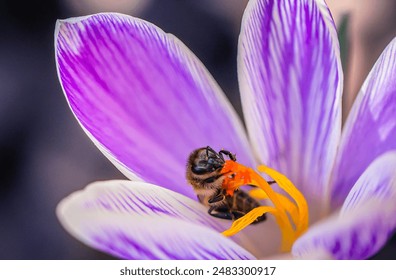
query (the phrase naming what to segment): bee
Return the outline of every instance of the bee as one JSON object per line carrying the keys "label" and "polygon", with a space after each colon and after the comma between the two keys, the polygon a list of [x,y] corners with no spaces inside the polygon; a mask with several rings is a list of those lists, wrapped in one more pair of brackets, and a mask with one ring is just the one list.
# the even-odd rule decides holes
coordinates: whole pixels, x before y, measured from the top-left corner
{"label": "bee", "polygon": [[[227,195],[225,189],[221,187],[227,174],[220,172],[224,166],[225,162],[224,156],[226,156],[231,160],[236,161],[236,155],[226,150],[220,150],[218,153],[208,146],[193,151],[188,158],[186,174],[187,181],[191,184],[200,202],[209,207],[208,214],[215,217],[224,219],[233,220],[240,218],[254,208],[261,206],[258,202],[242,190],[236,190],[233,196]],[[266,220],[265,214],[256,219],[255,223]]]}

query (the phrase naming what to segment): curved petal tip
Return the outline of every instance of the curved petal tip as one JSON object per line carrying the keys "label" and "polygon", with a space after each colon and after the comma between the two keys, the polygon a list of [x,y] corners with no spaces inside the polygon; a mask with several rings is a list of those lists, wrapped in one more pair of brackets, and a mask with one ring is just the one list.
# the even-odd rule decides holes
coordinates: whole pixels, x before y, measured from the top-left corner
{"label": "curved petal tip", "polygon": [[213,221],[207,221],[214,218],[207,215],[205,210],[200,204],[173,192],[144,183],[118,181],[95,182],[83,190],[75,193],[61,201],[57,208],[57,215],[62,224],[69,233],[87,245],[120,258],[127,259],[254,259],[254,257],[244,249],[209,226],[216,228]]}
{"label": "curved petal tip", "polygon": [[194,149],[209,145],[216,149],[224,148],[238,154],[238,160],[250,165],[254,162],[242,124],[221,90],[207,70],[191,51],[175,37],[166,33],[154,25],[141,19],[114,13],[104,13],[58,21],[56,28],[56,57],[59,78],[70,107],[86,133],[106,156],[131,179],[139,178],[145,181],[172,189],[190,197],[194,197],[193,191],[187,186],[185,178],[185,167],[188,156]]}

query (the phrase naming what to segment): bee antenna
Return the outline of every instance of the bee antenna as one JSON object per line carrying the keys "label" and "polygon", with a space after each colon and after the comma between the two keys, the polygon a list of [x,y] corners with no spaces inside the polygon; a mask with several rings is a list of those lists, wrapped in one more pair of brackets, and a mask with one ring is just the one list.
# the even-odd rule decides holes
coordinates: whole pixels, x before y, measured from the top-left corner
{"label": "bee antenna", "polygon": [[223,150],[220,150],[219,154],[224,161],[222,154],[223,154],[229,157],[231,160],[236,161],[236,155],[235,155],[230,152],[226,150],[222,149]]}

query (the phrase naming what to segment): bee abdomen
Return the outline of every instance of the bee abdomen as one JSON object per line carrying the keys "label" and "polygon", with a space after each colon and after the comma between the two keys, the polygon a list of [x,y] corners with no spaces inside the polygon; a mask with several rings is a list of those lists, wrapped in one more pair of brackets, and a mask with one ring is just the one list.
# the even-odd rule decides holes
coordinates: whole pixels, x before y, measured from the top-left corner
{"label": "bee abdomen", "polygon": [[234,193],[234,197],[230,197],[232,200],[233,198],[233,207],[241,210],[247,210],[247,212],[259,206],[260,206],[260,204],[248,194],[245,192],[241,190],[239,190]]}
{"label": "bee abdomen", "polygon": [[[239,212],[240,215],[244,215],[246,214],[255,208],[261,206],[261,204],[253,198],[247,193],[241,190],[237,190],[232,197],[230,196],[227,197],[228,203],[230,208],[234,211]],[[263,221],[267,218],[265,214],[264,215],[258,218],[254,223],[258,222]]]}

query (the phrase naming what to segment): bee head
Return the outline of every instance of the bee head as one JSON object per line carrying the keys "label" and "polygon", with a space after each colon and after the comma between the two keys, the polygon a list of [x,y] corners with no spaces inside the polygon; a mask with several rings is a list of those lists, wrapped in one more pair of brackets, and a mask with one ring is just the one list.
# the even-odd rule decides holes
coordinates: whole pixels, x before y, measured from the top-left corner
{"label": "bee head", "polygon": [[199,175],[208,173],[213,172],[222,168],[225,163],[224,158],[208,146],[208,147],[198,149],[193,152],[190,157],[191,167],[192,172]]}

